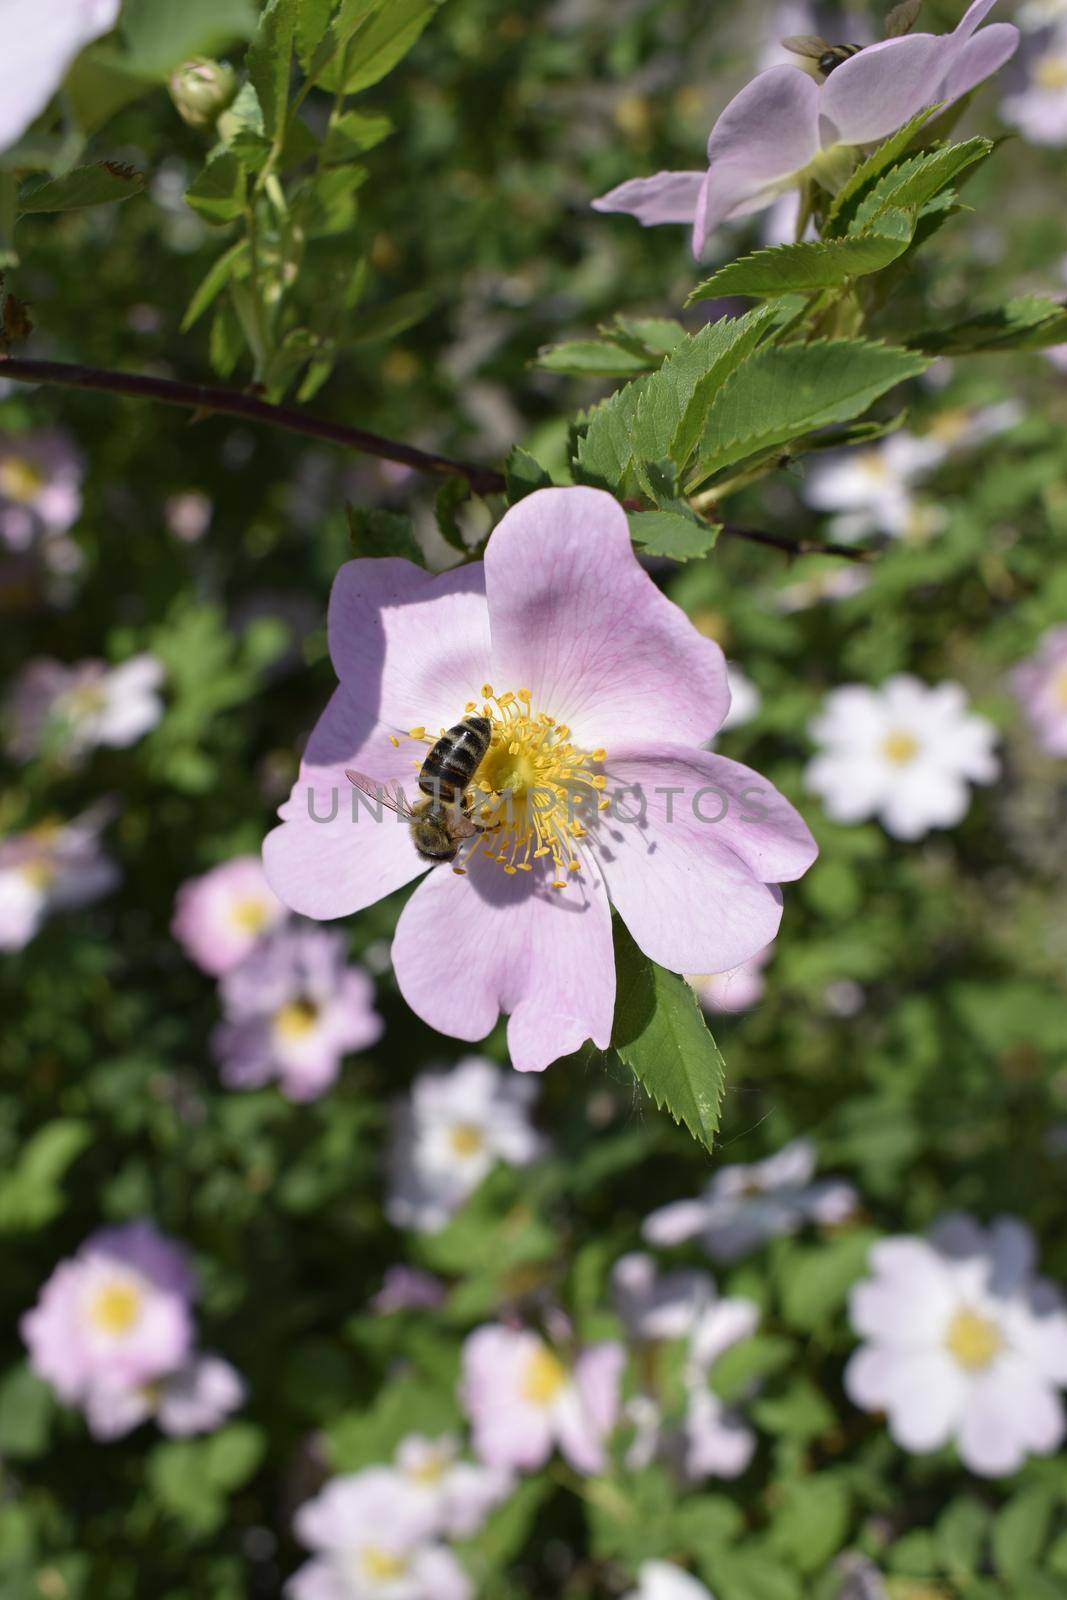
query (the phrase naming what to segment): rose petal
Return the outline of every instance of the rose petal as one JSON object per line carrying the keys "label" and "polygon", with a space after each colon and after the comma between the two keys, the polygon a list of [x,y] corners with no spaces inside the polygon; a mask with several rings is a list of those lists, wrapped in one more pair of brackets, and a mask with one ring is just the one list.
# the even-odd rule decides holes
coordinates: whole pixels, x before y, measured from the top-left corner
{"label": "rose petal", "polygon": [[592,208],[603,213],[626,213],[634,217],[644,226],[666,223],[690,223],[694,218],[701,187],[705,176],[704,172],[682,172],[662,171],[654,175],[628,180],[592,202]]}
{"label": "rose petal", "polygon": [[968,41],[960,51],[935,96],[936,100],[951,103],[961,97],[1002,67],[1017,51],[1020,36],[1017,28],[1007,23],[995,23],[984,29],[976,36]]}
{"label": "rose petal", "polygon": [[90,41],[112,30],[118,18],[120,0],[51,0],[43,7],[38,0],[6,0],[3,18],[3,57],[0,84],[0,151],[9,148],[45,107],[77,54]]}
{"label": "rose petal", "polygon": [[723,655],[718,645],[700,636],[682,611],[663,596],[635,559],[625,512],[610,495],[592,488],[554,488],[537,491],[509,510],[490,538],[485,557],[486,592],[492,621],[493,683],[497,690],[529,688],[534,709],[567,721],[577,742],[587,748],[659,735],[666,724],[680,741],[702,742],[718,728],[730,704]]}
{"label": "rose petal", "polygon": [[907,37],[882,41],[866,48],[837,67],[821,88],[820,111],[824,124],[822,142],[825,147],[838,141],[850,145],[870,143],[885,138],[938,98],[937,90],[955,56],[950,36],[944,37],[915,33]]}
{"label": "rose petal", "polygon": [[344,687],[336,691],[312,734],[297,783],[279,814],[284,821],[263,842],[263,860],[266,877],[275,894],[292,910],[321,920],[353,914],[409,882],[428,867],[415,851],[407,824],[383,806],[380,822],[345,775],[345,768],[361,771],[383,784],[403,780],[412,790],[410,756],[395,748],[383,728],[364,734],[365,716]]}
{"label": "rose petal", "polygon": [[513,1065],[520,1071],[540,1071],[558,1057],[572,1053],[589,1037],[601,1049],[609,1044],[614,1008],[615,978],[610,913],[606,895],[599,881],[567,897],[549,888],[547,871],[509,874],[478,850],[463,877],[444,867],[433,872],[412,896],[400,917],[391,954],[399,989],[412,1009],[437,1031],[468,1041],[482,1039],[493,1027],[501,1010],[510,1013],[508,1044]]}
{"label": "rose petal", "polygon": [[466,703],[478,696],[490,670],[489,623],[484,596],[484,569],[475,562],[435,576],[398,557],[350,561],[338,571],[330,597],[328,619],[330,655],[337,673],[369,724],[377,720],[401,731],[418,724],[434,732],[461,719]]}

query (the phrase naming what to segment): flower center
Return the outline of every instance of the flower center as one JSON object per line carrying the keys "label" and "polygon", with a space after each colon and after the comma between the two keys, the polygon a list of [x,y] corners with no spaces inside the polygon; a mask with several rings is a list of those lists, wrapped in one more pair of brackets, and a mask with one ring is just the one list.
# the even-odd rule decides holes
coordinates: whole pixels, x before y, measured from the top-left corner
{"label": "flower center", "polygon": [[443,1454],[433,1450],[419,1463],[408,1470],[408,1477],[417,1484],[433,1485],[439,1482],[444,1476],[447,1463]]}
{"label": "flower center", "polygon": [[544,1346],[540,1346],[528,1359],[521,1382],[521,1393],[523,1398],[534,1405],[549,1406],[566,1383],[566,1370],[556,1356]]}
{"label": "flower center", "polygon": [[361,1564],[364,1576],[369,1580],[375,1582],[386,1582],[403,1577],[408,1569],[409,1563],[406,1556],[378,1545],[368,1545],[361,1551]]}
{"label": "flower center", "polygon": [[484,1131],[475,1123],[457,1123],[449,1131],[449,1143],[452,1150],[458,1157],[471,1157],[481,1152],[485,1144]]}
{"label": "flower center", "polygon": [[912,762],[918,754],[920,748],[918,740],[907,730],[893,730],[883,739],[882,752],[886,760],[894,765],[904,766]]}
{"label": "flower center", "polygon": [[312,1002],[304,998],[283,1004],[274,1015],[274,1028],[277,1036],[287,1042],[297,1041],[306,1037],[313,1029],[318,1019],[318,1007]]}
{"label": "flower center", "polygon": [[1058,707],[1067,711],[1067,666],[1059,668],[1052,681],[1053,696]]}
{"label": "flower center", "polygon": [[17,456],[7,456],[0,463],[0,492],[9,499],[22,503],[28,503],[34,499],[46,482],[45,476],[35,464],[26,458]]}
{"label": "flower center", "polygon": [[117,1337],[127,1334],[139,1319],[141,1308],[141,1296],[139,1291],[132,1283],[112,1282],[103,1286],[94,1294],[89,1309],[89,1318],[93,1325],[102,1332]]}
{"label": "flower center", "polygon": [[859,458],[859,463],[866,474],[869,478],[879,484],[883,484],[890,480],[891,475],[883,453],[877,449],[873,449],[862,452]]}
{"label": "flower center", "polygon": [[62,696],[60,711],[72,722],[95,715],[105,708],[106,702],[106,695],[101,685],[94,683],[80,685]]}
{"label": "flower center", "polygon": [[1067,56],[1047,55],[1040,60],[1035,70],[1035,81],[1040,88],[1055,91],[1067,89]]}
{"label": "flower center", "polygon": [[976,1371],[986,1368],[994,1359],[1003,1347],[1003,1341],[998,1328],[991,1320],[968,1308],[962,1308],[953,1316],[945,1337],[945,1344],[950,1353],[961,1366],[970,1371]]}
{"label": "flower center", "polygon": [[967,410],[961,407],[943,409],[933,421],[927,431],[929,437],[940,443],[951,445],[958,443],[966,436],[970,419]]}
{"label": "flower center", "polygon": [[255,935],[261,932],[267,923],[268,913],[266,903],[259,898],[250,897],[236,901],[231,909],[231,920],[240,931]]}

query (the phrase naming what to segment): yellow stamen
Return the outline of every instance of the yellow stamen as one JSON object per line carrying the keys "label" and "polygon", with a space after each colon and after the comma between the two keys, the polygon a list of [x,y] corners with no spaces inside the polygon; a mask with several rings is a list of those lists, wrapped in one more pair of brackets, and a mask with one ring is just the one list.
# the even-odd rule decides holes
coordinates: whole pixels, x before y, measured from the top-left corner
{"label": "yellow stamen", "polygon": [[918,740],[907,730],[893,730],[884,738],[882,745],[882,752],[887,761],[895,765],[903,766],[909,764],[918,755],[920,747]]}
{"label": "yellow stamen", "polygon": [[361,1551],[361,1563],[365,1577],[372,1582],[385,1582],[401,1578],[408,1572],[409,1562],[406,1556],[377,1545],[368,1545]]}
{"label": "yellow stamen", "polygon": [[555,1355],[542,1344],[528,1359],[521,1382],[521,1395],[530,1403],[543,1406],[550,1405],[567,1381],[566,1369]]}
{"label": "yellow stamen", "polygon": [[1042,58],[1038,63],[1034,75],[1036,84],[1042,89],[1058,91],[1067,89],[1067,56],[1049,54]]}
{"label": "yellow stamen", "polygon": [[8,499],[23,503],[31,502],[44,486],[47,479],[39,468],[27,458],[14,455],[9,455],[0,460],[0,493]]}
{"label": "yellow stamen", "polygon": [[141,1294],[133,1283],[117,1281],[101,1286],[94,1295],[89,1310],[90,1321],[101,1331],[114,1336],[121,1336],[129,1332],[138,1320],[141,1310]]}
{"label": "yellow stamen", "polygon": [[999,1329],[990,1319],[965,1306],[954,1314],[945,1337],[945,1344],[950,1353],[961,1366],[970,1371],[977,1371],[989,1366],[1004,1346]]}
{"label": "yellow stamen", "polygon": [[1058,706],[1067,711],[1067,665],[1058,671],[1053,680],[1053,696]]}
{"label": "yellow stamen", "polygon": [[283,1041],[294,1042],[303,1038],[314,1028],[318,1018],[318,1008],[309,1000],[299,1000],[283,1004],[274,1015],[274,1030]]}
{"label": "yellow stamen", "polygon": [[231,921],[241,931],[253,935],[260,933],[266,925],[268,918],[268,908],[263,900],[251,897],[234,902],[231,912]]}

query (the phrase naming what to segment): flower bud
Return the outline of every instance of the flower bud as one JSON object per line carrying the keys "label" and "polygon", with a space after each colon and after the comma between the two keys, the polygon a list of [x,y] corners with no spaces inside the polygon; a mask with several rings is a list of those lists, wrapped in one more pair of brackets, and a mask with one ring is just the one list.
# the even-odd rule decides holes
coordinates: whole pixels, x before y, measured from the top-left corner
{"label": "flower bud", "polygon": [[197,129],[210,129],[234,97],[236,86],[235,73],[228,64],[200,57],[185,62],[171,73],[168,83],[170,95],[179,114],[188,125]]}

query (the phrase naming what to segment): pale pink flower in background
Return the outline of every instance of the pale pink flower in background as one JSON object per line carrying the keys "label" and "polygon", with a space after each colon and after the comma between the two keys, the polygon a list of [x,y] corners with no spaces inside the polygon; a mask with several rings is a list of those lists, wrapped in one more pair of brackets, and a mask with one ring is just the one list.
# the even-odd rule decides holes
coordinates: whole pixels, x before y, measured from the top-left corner
{"label": "pale pink flower in background", "polygon": [[189,490],[168,497],[164,506],[164,518],[168,531],[176,538],[185,543],[194,543],[200,540],[209,529],[213,512],[213,501],[201,491]]}
{"label": "pale pink flower in background", "polygon": [[113,29],[118,18],[121,0],[48,0],[43,6],[39,0],[5,0],[3,14],[4,46],[0,58],[0,151],[14,144],[47,105],[77,54],[90,42]]}
{"label": "pale pink flower in background", "polygon": [[950,681],[929,687],[909,674],[897,674],[877,688],[856,684],[830,691],[808,731],[819,750],[804,771],[805,787],[820,796],[830,818],[841,823],[854,823],[876,816],[888,833],[899,839],[916,840],[933,828],[952,827],[961,822],[970,806],[970,784],[991,784],[1001,771],[994,749],[998,733],[991,723],[970,711],[962,687]]}
{"label": "pale pink flower in background", "polygon": [[32,661],[23,668],[8,698],[6,708],[11,727],[7,748],[16,759],[26,761],[42,753],[53,754],[75,764],[97,746],[124,748],[134,744],[159,721],[164,711],[159,692],[165,674],[161,661],[145,652],[111,668],[98,660],[88,660],[69,666],[47,657]]}
{"label": "pale pink flower in background", "polygon": [[473,1588],[457,1557],[434,1537],[435,1508],[392,1470],[383,1466],[332,1479],[297,1511],[293,1527],[298,1539],[316,1554],[285,1585],[288,1600],[473,1600]]}
{"label": "pale pink flower in background", "polygon": [[975,34],[995,0],[974,0],[954,32],[944,36],[917,33],[872,44],[840,65],[822,82],[798,65],[782,64],[760,73],[725,107],[712,130],[707,145],[707,171],[666,172],[627,181],[592,203],[597,211],[629,213],[645,226],[669,222],[691,225],[693,253],[699,260],[720,223],[770,206],[786,191],[813,179],[834,190],[846,179],[860,151],[901,128],[926,107],[954,102],[1001,67],[1017,49],[1018,29],[998,22]]}
{"label": "pale pink flower in background", "polygon": [[82,908],[113,889],[119,881],[119,871],[102,849],[100,834],[110,816],[110,809],[99,804],[67,823],[47,822],[0,840],[0,950],[14,951],[25,947],[53,911]]}
{"label": "pale pink flower in background", "polygon": [[759,690],[738,665],[727,661],[726,666],[728,686],[730,693],[730,705],[719,731],[745,725],[758,714],[762,704],[762,696]]}
{"label": "pale pink flower in background", "polygon": [[875,445],[829,454],[813,463],[802,485],[804,500],[815,510],[835,514],[831,527],[836,539],[860,538],[878,531],[898,538],[907,534],[917,515],[913,486],[944,458],[945,452],[934,441],[900,430]]}
{"label": "pale pink flower in background", "polygon": [[1067,624],[1048,629],[1042,637],[1033,656],[1018,665],[1011,675],[1012,687],[1040,745],[1051,755],[1067,757]]}
{"label": "pale pink flower in background", "polygon": [[336,1081],[344,1055],[370,1047],[381,1035],[384,1023],[373,1007],[374,983],[361,967],[347,964],[343,936],[314,927],[279,930],[258,945],[239,967],[224,976],[219,985],[224,1018],[212,1035],[212,1047],[227,1088],[256,1088],[276,1079],[283,1094],[296,1102],[317,1098]]}
{"label": "pale pink flower in background", "polygon": [[[40,538],[65,534],[78,518],[81,508],[81,485],[83,474],[80,457],[66,435],[56,432],[0,434],[0,539],[14,552],[28,551]],[[5,113],[0,109],[0,128]]]}
{"label": "pale pink flower in background", "polygon": [[447,1291],[441,1280],[421,1269],[398,1263],[386,1269],[381,1287],[370,1302],[371,1308],[377,1315],[389,1315],[406,1310],[435,1310],[443,1305],[447,1297]]}
{"label": "pale pink flower in background", "polygon": [[61,1399],[69,1403],[83,1403],[98,1384],[133,1386],[148,1383],[182,1366],[192,1348],[193,1330],[191,1306],[196,1289],[185,1250],[145,1221],[97,1231],[87,1239],[75,1256],[59,1264],[41,1290],[36,1306],[21,1319],[20,1330],[34,1371],[52,1385]]}
{"label": "pale pink flower in background", "polygon": [[[329,614],[330,649],[341,683],[308,743],[299,780],[263,850],[267,874],[277,894],[295,910],[320,919],[350,915],[428,871],[403,825],[360,804],[345,769],[412,790],[429,739],[473,710],[486,714],[493,739],[476,777],[480,830],[457,866],[430,871],[402,911],[392,950],[396,979],[411,1008],[436,1030],[467,1040],[482,1039],[506,1010],[510,1058],[518,1070],[539,1070],[590,1038],[603,1049],[610,1041],[615,995],[611,902],[646,955],[674,971],[731,969],[772,940],[783,910],[778,883],[801,875],[815,858],[815,843],[794,808],[749,769],[699,748],[720,726],[729,701],[722,655],[656,587],[635,558],[624,511],[611,496],[587,487],[539,490],[511,508],[489,538],[484,564],[469,564],[435,576],[397,558],[350,561],[336,578]],[[645,796],[643,817],[615,800]],[[757,797],[761,818],[746,808],[746,794]]]}
{"label": "pale pink flower in background", "polygon": [[673,1563],[662,1560],[650,1560],[641,1564],[637,1571],[638,1587],[629,1591],[622,1600],[714,1600],[714,1596],[699,1580]]}
{"label": "pale pink flower in background", "polygon": [[183,884],[178,892],[170,931],[196,965],[211,975],[222,976],[237,967],[263,938],[287,918],[286,910],[268,885],[258,856],[238,856]]}
{"label": "pale pink flower in background", "polygon": [[749,1009],[759,1001],[765,990],[763,971],[773,951],[773,944],[729,972],[706,975],[692,975],[687,979],[694,989],[702,1007],[709,1013],[739,1013]]}
{"label": "pale pink flower in background", "polygon": [[955,1442],[965,1468],[977,1474],[994,1478],[1018,1472],[1029,1455],[1052,1455],[1062,1443],[1067,1428],[1059,1390],[1067,1384],[1067,1311],[1058,1288],[1035,1274],[1034,1241],[1026,1225],[1004,1217],[985,1230],[971,1216],[955,1215],[941,1219],[928,1240],[902,1236],[881,1241],[870,1250],[871,1276],[852,1289],[849,1312],[854,1330],[866,1341],[851,1357],[845,1372],[845,1392],[862,1409],[887,1412],[890,1435],[906,1452],[925,1453]]}
{"label": "pale pink flower in background", "polygon": [[179,1368],[147,1383],[131,1384],[116,1376],[105,1376],[91,1384],[83,1400],[89,1431],[98,1439],[113,1439],[127,1434],[146,1420],[153,1419],[163,1433],[179,1438],[212,1432],[244,1401],[246,1392],[243,1380],[232,1365],[215,1354],[195,1354]]}
{"label": "pale pink flower in background", "polygon": [[544,1144],[530,1122],[530,1109],[537,1092],[535,1082],[505,1073],[491,1061],[468,1056],[449,1071],[420,1074],[413,1083],[409,1098],[396,1104],[389,1157],[390,1189],[385,1212],[396,1225],[427,1233],[439,1231],[456,1212],[497,1162],[524,1167],[543,1153]]}
{"label": "pale pink flower in background", "polygon": [[402,1439],[395,1454],[394,1467],[409,1493],[425,1502],[431,1514],[431,1527],[438,1536],[456,1539],[469,1538],[481,1528],[489,1514],[509,1497],[515,1486],[514,1476],[509,1470],[461,1460],[459,1439],[451,1434],[432,1439],[420,1434],[411,1434]]}
{"label": "pale pink flower in background", "polygon": [[1025,32],[1032,32],[1055,26],[1062,22],[1067,24],[1067,0],[1025,0],[1015,13],[1015,22]]}
{"label": "pale pink flower in background", "polygon": [[856,1192],[850,1184],[838,1179],[815,1180],[816,1152],[810,1140],[798,1137],[766,1160],[747,1165],[737,1164],[720,1167],[697,1200],[673,1202],[651,1213],[641,1231],[650,1244],[674,1245],[697,1237],[714,1260],[735,1261],[774,1237],[795,1232],[810,1221],[833,1225],[847,1220],[856,1207]]}
{"label": "pale pink flower in background", "polygon": [[871,584],[870,574],[857,565],[853,565],[836,560],[831,564],[820,564],[817,557],[816,562],[802,562],[805,575],[785,583],[774,592],[773,603],[779,612],[790,615],[820,604],[848,599],[864,591]]}
{"label": "pale pink flower in background", "polygon": [[618,1418],[620,1377],[626,1358],[622,1345],[608,1340],[580,1351],[571,1367],[539,1336],[532,1332],[490,1323],[475,1330],[464,1343],[460,1399],[470,1420],[475,1451],[488,1466],[533,1472],[543,1465],[557,1446],[571,1466],[583,1475],[603,1471],[606,1459],[604,1445]]}
{"label": "pale pink flower in background", "polygon": [[700,1271],[678,1271],[660,1275],[652,1257],[636,1251],[619,1259],[612,1271],[612,1289],[615,1306],[632,1336],[648,1343],[685,1339],[687,1345],[681,1374],[686,1406],[679,1427],[666,1426],[656,1403],[647,1396],[648,1412],[635,1411],[631,1400],[628,1414],[638,1423],[638,1437],[628,1459],[631,1465],[644,1465],[658,1453],[675,1462],[688,1481],[736,1477],[746,1469],[755,1451],[756,1438],[736,1407],[725,1404],[709,1387],[711,1368],[722,1353],[754,1332],[760,1316],[755,1303],[739,1298],[719,1298],[712,1276]]}
{"label": "pale pink flower in background", "polygon": [[1067,17],[1040,46],[1028,51],[1026,59],[1027,81],[1024,88],[1003,98],[1000,107],[1002,117],[1032,143],[1053,147],[1067,145]]}

